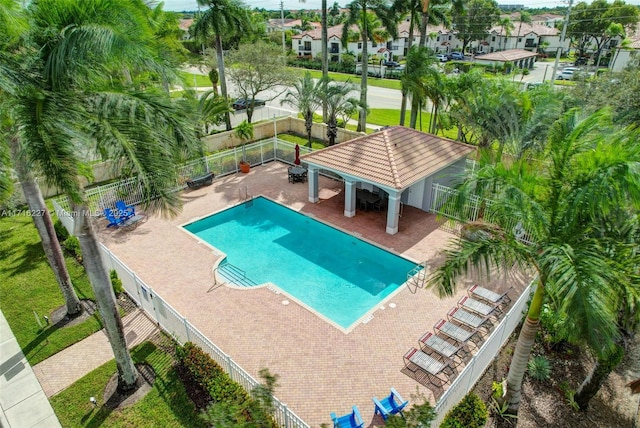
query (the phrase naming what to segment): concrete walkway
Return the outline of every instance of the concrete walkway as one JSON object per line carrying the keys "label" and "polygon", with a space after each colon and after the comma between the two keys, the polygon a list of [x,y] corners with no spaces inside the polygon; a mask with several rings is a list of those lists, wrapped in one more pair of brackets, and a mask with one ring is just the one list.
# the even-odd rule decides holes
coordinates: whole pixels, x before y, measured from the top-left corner
{"label": "concrete walkway", "polygon": [[17,341],[2,312],[0,312],[0,427],[7,428],[12,427],[16,428],[31,427],[56,428],[61,426],[55,414],[32,369],[28,363]]}
{"label": "concrete walkway", "polygon": [[[52,356],[33,367],[33,372],[42,386],[46,397],[50,397],[65,389],[90,372],[114,358],[112,350],[104,330],[101,330]],[[141,308],[122,318],[128,348],[131,348],[143,342],[160,330],[145,314]]]}

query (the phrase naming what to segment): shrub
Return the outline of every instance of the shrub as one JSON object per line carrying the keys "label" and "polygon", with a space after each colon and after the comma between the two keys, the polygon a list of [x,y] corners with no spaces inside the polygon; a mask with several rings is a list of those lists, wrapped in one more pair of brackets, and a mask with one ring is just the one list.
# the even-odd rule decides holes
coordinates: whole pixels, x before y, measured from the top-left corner
{"label": "shrub", "polygon": [[528,362],[528,367],[529,375],[533,378],[539,381],[544,381],[549,379],[551,374],[551,366],[549,361],[545,357],[541,356],[536,356]]}
{"label": "shrub", "polygon": [[69,233],[66,228],[59,219],[57,219],[54,224],[54,229],[57,237],[60,242],[64,242],[69,236]]}
{"label": "shrub", "polygon": [[482,428],[487,421],[488,417],[488,411],[484,402],[474,393],[469,393],[450,411],[447,414],[439,428]]}
{"label": "shrub", "polygon": [[124,288],[122,282],[119,278],[116,270],[111,270],[110,273],[110,277],[112,286],[115,294],[117,295],[123,292],[124,292]]}
{"label": "shrub", "polygon": [[277,424],[267,410],[262,407],[260,402],[255,400],[237,383],[233,381],[227,373],[207,354],[201,349],[192,343],[187,343],[182,347],[177,347],[176,354],[179,362],[190,375],[194,381],[207,391],[214,405],[209,407],[203,418],[221,418],[227,420],[233,420],[238,422],[231,426],[241,426],[246,422],[254,422],[248,425],[257,427],[276,428]]}
{"label": "shrub", "polygon": [[64,248],[74,257],[81,263],[82,261],[82,255],[79,242],[76,236],[69,236],[63,243]]}

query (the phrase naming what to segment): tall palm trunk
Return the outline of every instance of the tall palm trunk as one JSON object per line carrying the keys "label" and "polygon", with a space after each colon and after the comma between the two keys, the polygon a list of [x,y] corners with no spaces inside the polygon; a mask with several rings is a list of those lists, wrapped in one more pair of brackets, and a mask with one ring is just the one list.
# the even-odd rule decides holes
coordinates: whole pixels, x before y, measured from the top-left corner
{"label": "tall palm trunk", "polygon": [[[406,115],[407,101],[407,94],[408,92],[406,88],[402,87],[401,91],[402,95],[401,107],[399,124],[404,127]],[[411,48],[413,44],[414,37],[413,33],[414,29],[414,12],[412,11],[411,13],[409,30],[408,45],[408,49],[412,49]],[[409,69],[405,68],[404,73],[407,74]]]}
{"label": "tall palm trunk", "polygon": [[308,143],[308,147],[312,147],[312,139],[313,117],[313,111],[309,110],[307,110],[305,114],[305,126],[307,134]]}
{"label": "tall palm trunk", "polygon": [[367,10],[364,6],[362,9],[362,38],[363,42],[362,57],[362,75],[361,80],[360,103],[361,103],[359,113],[357,131],[360,132],[366,132],[367,108],[367,91],[368,69],[368,43],[369,37],[368,37],[367,14]]}
{"label": "tall palm trunk", "polygon": [[[221,38],[220,34],[216,33],[215,38],[216,52],[218,67],[219,80],[221,92],[221,94],[226,100],[228,97],[226,79],[224,64],[223,50]],[[229,131],[232,129],[230,118],[230,114],[227,110],[225,113],[225,120],[226,130]]]}
{"label": "tall palm trunk", "polygon": [[617,345],[615,350],[612,354],[605,357],[597,358],[595,366],[592,369],[578,389],[574,398],[579,407],[582,411],[586,411],[590,401],[598,392],[609,375],[621,362],[624,355],[624,348]]}
{"label": "tall palm trunk", "polygon": [[[322,0],[321,7],[322,7],[321,20],[321,32],[322,54],[322,66],[323,88],[326,92],[326,87],[328,80],[328,47],[327,12],[327,0]],[[327,114],[327,110],[328,108],[326,99],[322,101],[323,122],[326,123],[328,119]]]}
{"label": "tall palm trunk", "polygon": [[545,292],[542,279],[540,279],[531,303],[524,323],[520,331],[516,347],[511,362],[507,379],[507,391],[504,400],[509,403],[508,406],[510,412],[517,414],[521,399],[521,389],[524,376],[540,322],[540,315]]}
{"label": "tall palm trunk", "polygon": [[428,12],[429,12],[429,0],[422,0],[423,7],[422,10],[422,17],[420,29],[420,47],[426,47],[427,35],[427,28],[429,16]]}
{"label": "tall palm trunk", "polygon": [[90,212],[88,206],[84,204],[73,204],[74,230],[79,241],[83,257],[85,268],[94,292],[98,308],[103,320],[104,327],[116,361],[118,376],[118,391],[124,392],[135,389],[138,373],[127,347],[122,321],[119,314],[114,292],[111,284],[109,275],[102,261],[97,239],[90,220]]}
{"label": "tall palm trunk", "polygon": [[74,317],[82,314],[82,307],[74,288],[66,266],[64,256],[54,228],[53,222],[37,183],[32,177],[20,156],[18,146],[18,138],[15,136],[10,139],[10,147],[14,164],[14,168],[18,178],[21,183],[23,192],[30,211],[39,215],[31,215],[41,240],[44,252],[65,300],[66,309],[68,317]]}

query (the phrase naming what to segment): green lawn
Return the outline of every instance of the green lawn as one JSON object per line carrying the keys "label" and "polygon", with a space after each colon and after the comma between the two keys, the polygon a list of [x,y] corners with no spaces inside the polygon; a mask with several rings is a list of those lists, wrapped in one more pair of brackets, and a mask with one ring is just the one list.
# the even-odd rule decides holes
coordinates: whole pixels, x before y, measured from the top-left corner
{"label": "green lawn", "polygon": [[[278,134],[278,138],[301,146],[308,146],[308,141],[306,137],[290,134]],[[312,139],[312,148],[316,150],[324,148],[325,146],[324,142],[316,139]]]}
{"label": "green lawn", "polygon": [[[402,88],[399,80],[377,78],[369,76],[367,80],[369,86],[373,86],[399,90]],[[329,72],[329,77],[335,81],[345,81],[350,80],[351,82],[359,87],[361,80],[361,76],[352,74]],[[322,78],[322,72],[318,70],[312,70],[294,67],[289,67],[297,74],[302,77],[307,71],[310,72],[313,78],[318,79]]]}
{"label": "green lawn", "polygon": [[[64,304],[64,299],[46,258],[38,235],[31,217],[14,215],[0,217],[0,306],[28,361],[33,365],[101,329],[101,324],[97,314],[80,324],[72,327],[58,329],[50,325],[41,329],[36,321],[34,311],[42,321],[44,316],[50,316],[52,311]],[[71,278],[79,298],[93,299],[94,295],[83,268],[73,258],[67,257],[67,264]]]}
{"label": "green lawn", "polygon": [[[132,350],[132,357],[136,363],[146,363],[152,366],[156,375],[156,379],[152,390],[140,401],[132,406],[115,411],[104,407],[104,389],[109,380],[116,372],[115,359],[96,369],[65,390],[50,399],[51,404],[63,427],[138,427],[142,426],[167,427],[206,427],[205,423],[199,419],[197,411],[187,395],[174,367],[172,356],[149,342],[145,342]],[[95,409],[89,401],[89,397],[95,397],[98,403]],[[173,346],[165,336],[168,346]]]}
{"label": "green lawn", "polygon": [[[212,87],[212,84],[208,77],[209,76],[198,74],[190,73],[183,71],[178,71],[178,75],[184,79],[186,83],[189,87],[194,87],[196,82],[198,87]],[[195,77],[195,83],[194,80],[194,75]]]}
{"label": "green lawn", "polygon": [[[388,109],[371,109],[369,114],[367,116],[367,123],[383,126],[394,126],[399,124],[400,116],[400,110]],[[431,114],[426,112],[422,112],[422,129],[425,133],[428,127]],[[444,136],[453,139],[457,138],[457,129],[444,130]],[[408,126],[410,113],[408,109],[405,121],[405,126]],[[418,117],[416,129],[420,130],[420,117]],[[357,120],[357,113],[353,118]],[[438,135],[442,135],[441,130]]]}

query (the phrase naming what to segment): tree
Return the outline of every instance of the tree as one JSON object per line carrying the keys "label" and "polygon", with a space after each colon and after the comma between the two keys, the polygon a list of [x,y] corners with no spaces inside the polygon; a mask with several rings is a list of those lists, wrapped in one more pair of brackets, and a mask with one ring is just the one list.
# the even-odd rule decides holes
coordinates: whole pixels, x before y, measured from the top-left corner
{"label": "tree", "polygon": [[[191,118],[173,103],[166,92],[154,88],[148,74],[141,72],[150,68],[163,75],[169,75],[172,71],[162,72],[164,66],[158,63],[152,31],[147,25],[140,1],[122,0],[86,0],[82,3],[43,0],[31,4],[32,21],[29,37],[35,43],[39,66],[32,68],[33,78],[16,93],[12,110],[18,126],[25,157],[32,168],[44,176],[46,182],[60,189],[69,199],[75,228],[74,233],[80,242],[84,263],[116,362],[118,373],[118,391],[134,389],[138,375],[126,345],[124,333],[108,271],[103,265],[89,207],[78,177],[84,169],[83,160],[78,157],[78,145],[91,146],[98,152],[121,161],[122,170],[138,179],[145,197],[143,207],[149,211],[160,208],[174,214],[179,206],[179,197],[171,191],[177,179],[174,163],[175,157],[194,151],[197,142],[191,127],[183,121]],[[145,92],[136,91],[137,86],[147,87]],[[140,75],[129,71],[141,70]]]}
{"label": "tree", "polygon": [[459,0],[422,0],[421,12],[420,35],[420,47],[426,47],[428,37],[427,30],[427,26],[429,23],[435,25],[442,23],[445,24],[449,24],[448,16],[445,10],[447,4],[452,2],[451,9],[459,11],[462,10],[463,1]]}
{"label": "tree", "polygon": [[[437,288],[440,295],[453,295],[458,279],[473,270],[506,275],[512,268],[531,270],[537,274],[537,286],[521,329],[508,374],[506,400],[512,413],[516,413],[521,399],[521,385],[538,327],[542,305],[549,290],[561,298],[562,306],[588,315],[589,323],[581,328],[591,330],[590,334],[599,336],[603,347],[610,347],[616,336],[617,313],[614,306],[608,304],[615,294],[614,283],[619,275],[617,264],[602,239],[593,237],[589,232],[596,221],[621,205],[638,209],[640,185],[640,151],[633,142],[638,136],[628,130],[613,131],[607,112],[599,112],[584,119],[575,111],[570,111],[555,123],[548,141],[544,157],[493,162],[493,156],[482,155],[480,167],[469,173],[460,188],[456,198],[456,205],[461,209],[473,194],[489,199],[483,219],[463,224],[461,236],[446,252],[444,264],[435,269],[428,281],[428,286]],[[531,244],[521,243],[515,221],[526,231]]]}
{"label": "tree", "polygon": [[[285,87],[290,85],[294,80],[293,74],[289,71],[281,57],[282,53],[278,47],[260,41],[253,44],[243,45],[228,54],[229,70],[229,78],[234,84],[240,96],[249,101],[247,105],[247,120],[251,123],[255,106],[254,102],[258,94],[270,90],[276,89],[280,86]],[[266,100],[274,100],[282,91],[271,96]]]}
{"label": "tree", "polygon": [[[397,30],[397,24],[395,17],[386,0],[355,0],[347,5],[348,15],[343,27],[342,40],[343,47],[347,46],[348,41],[357,40],[362,42],[362,72],[360,92],[360,111],[359,109],[357,132],[364,132],[366,128],[367,104],[368,55],[368,42],[373,41],[382,43],[386,41],[388,37],[380,37],[384,33],[375,31],[381,24],[386,30],[387,34],[395,38]],[[351,27],[355,26],[359,29],[359,34],[354,34]]]}
{"label": "tree", "polygon": [[[508,39],[512,34],[513,29],[515,28],[510,18],[509,17],[505,17],[503,18],[499,18],[498,23],[502,29],[501,35],[503,35],[504,39],[503,50],[506,50],[506,47]],[[516,43],[517,45],[517,40]]]}
{"label": "tree", "polygon": [[516,45],[515,47],[517,50],[518,46],[518,41],[517,40],[520,38],[522,37],[521,29],[522,27],[522,23],[524,23],[531,24],[532,22],[531,14],[527,11],[521,10],[519,14],[518,20],[519,22],[517,36]]}
{"label": "tree", "polygon": [[28,74],[27,68],[21,68],[20,63],[30,62],[22,51],[26,50],[24,44],[18,41],[18,32],[27,31],[26,16],[13,0],[0,3],[0,22],[6,24],[0,32],[0,46],[4,52],[11,52],[14,56],[3,61],[7,78],[0,78],[0,94],[7,91],[3,98],[4,104],[0,105],[0,134],[7,145],[0,145],[0,202],[9,197],[12,189],[11,164],[21,185],[30,212],[42,214],[32,216],[46,256],[64,298],[67,316],[76,317],[82,313],[82,308],[66,266],[64,256],[54,228],[53,221],[37,183],[30,172],[22,151],[19,133],[10,112],[13,100],[8,95],[15,96],[19,87],[28,83],[22,76]]}
{"label": "tree", "polygon": [[[213,36],[217,59],[218,73],[220,82],[221,96],[228,98],[223,50],[222,36],[228,37],[234,34],[242,34],[248,31],[250,20],[247,9],[240,0],[198,0],[198,5],[210,7],[198,18],[194,26],[195,35],[202,40],[207,40],[209,36]],[[229,113],[225,113],[225,120],[227,132],[232,129]]]}
{"label": "tree", "polygon": [[304,77],[301,78],[293,84],[293,88],[286,91],[284,98],[280,101],[281,105],[286,103],[298,110],[302,114],[305,121],[305,127],[307,134],[308,142],[308,146],[311,147],[312,141],[311,139],[314,113],[322,103],[322,99],[317,96],[323,85],[322,79],[315,84],[310,72],[306,72]]}
{"label": "tree", "polygon": [[464,52],[471,41],[483,39],[487,37],[491,28],[499,18],[499,10],[495,0],[471,0],[463,10],[452,10],[452,26],[458,32],[457,37],[463,42],[462,51]]}
{"label": "tree", "polygon": [[322,86],[319,91],[318,96],[321,101],[327,105],[327,135],[329,142],[329,146],[334,145],[337,136],[338,118],[344,116],[344,121],[345,125],[348,118],[357,111],[359,104],[359,100],[354,97],[349,97],[349,94],[355,89],[353,84],[349,81],[345,82],[337,82],[329,81],[327,84]]}
{"label": "tree", "polygon": [[607,30],[611,24],[618,24],[622,25],[624,31],[634,31],[639,20],[640,12],[636,6],[624,4],[624,1],[616,0],[611,4],[604,0],[595,0],[589,4],[584,2],[578,3],[572,11],[572,16],[567,28],[567,33],[573,40],[581,56],[586,55],[589,44],[594,43],[596,47],[596,55],[600,55],[603,49],[612,38],[606,34]]}
{"label": "tree", "polygon": [[417,46],[413,46],[408,52],[406,66],[407,72],[401,77],[401,83],[403,88],[411,99],[411,113],[409,126],[414,129],[416,128],[417,118],[428,97],[428,86],[439,86],[440,77],[438,71],[432,67],[434,60],[430,55],[428,49]]}

